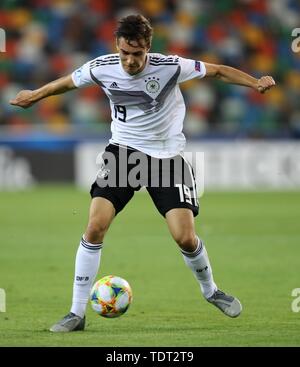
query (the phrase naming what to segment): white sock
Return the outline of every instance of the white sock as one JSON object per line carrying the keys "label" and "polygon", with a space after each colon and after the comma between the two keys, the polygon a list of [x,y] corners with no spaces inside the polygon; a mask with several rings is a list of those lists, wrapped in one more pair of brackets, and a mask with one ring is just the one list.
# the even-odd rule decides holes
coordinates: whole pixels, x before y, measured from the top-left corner
{"label": "white sock", "polygon": [[101,252],[102,244],[92,244],[88,242],[82,237],[79,247],[77,251],[75,265],[75,273],[73,287],[73,294],[71,312],[81,317],[84,317],[86,309],[87,304],[89,299],[90,291],[98,271],[100,263]]}
{"label": "white sock", "polygon": [[189,252],[182,250],[181,251],[183,255],[184,260],[186,264],[192,271],[195,277],[199,283],[203,296],[206,298],[210,298],[217,289],[217,287],[213,279],[212,271],[207,252],[204,245],[201,240],[197,236],[198,244],[196,250],[193,252]]}

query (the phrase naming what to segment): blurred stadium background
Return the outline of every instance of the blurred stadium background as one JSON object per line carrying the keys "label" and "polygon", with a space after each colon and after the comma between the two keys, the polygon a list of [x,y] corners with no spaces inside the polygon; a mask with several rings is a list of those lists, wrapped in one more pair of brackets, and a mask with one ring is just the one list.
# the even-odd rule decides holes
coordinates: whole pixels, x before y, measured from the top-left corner
{"label": "blurred stadium background", "polygon": [[[69,73],[88,60],[102,54],[115,52],[114,34],[117,18],[132,13],[141,13],[150,18],[155,29],[152,51],[168,54],[176,54],[209,62],[227,64],[241,69],[255,76],[272,75],[278,85],[263,96],[249,89],[210,80],[191,81],[183,85],[183,92],[188,108],[184,129],[189,142],[195,142],[208,153],[206,162],[213,162],[213,173],[206,172],[206,187],[249,188],[290,187],[294,188],[300,186],[298,140],[300,136],[300,54],[292,51],[292,30],[299,25],[300,3],[295,0],[219,0],[214,2],[206,0],[149,0],[145,1],[113,0],[83,0],[79,1],[63,0],[2,0],[0,10],[0,27],[6,31],[6,52],[0,52],[0,188],[23,188],[39,182],[76,182],[87,187],[91,174],[85,171],[86,182],[82,182],[77,175],[78,168],[77,153],[81,143],[92,142],[106,142],[110,135],[110,114],[108,102],[102,91],[95,87],[49,98],[26,110],[10,106],[7,101],[22,89],[34,89],[54,79]],[[204,144],[211,141],[230,143],[218,146]],[[235,156],[236,160],[233,166],[227,167],[230,158]],[[247,175],[243,175],[237,167],[246,167]],[[253,143],[267,142],[272,144],[262,145]],[[87,160],[96,161],[89,154]],[[230,182],[227,176],[234,177]],[[241,154],[236,154],[241,147]]]}
{"label": "blurred stadium background", "polygon": [[[300,3],[295,0],[80,0],[0,0],[0,28],[6,32],[6,51],[0,53],[0,287],[6,291],[7,299],[6,313],[0,312],[0,345],[38,345],[181,346],[218,345],[299,346],[299,314],[291,311],[291,292],[299,286],[300,234],[299,230],[300,148],[300,52],[292,52],[292,30],[300,26]],[[87,332],[68,336],[50,335],[47,328],[67,311],[70,304],[75,251],[87,219],[89,200],[88,188],[96,173],[96,157],[110,138],[110,114],[108,102],[99,88],[92,87],[49,98],[26,110],[10,106],[7,102],[22,89],[33,89],[69,73],[90,59],[102,54],[115,52],[113,32],[118,18],[133,12],[141,13],[150,18],[155,29],[152,51],[167,54],[176,54],[209,62],[227,64],[241,69],[255,76],[272,75],[278,85],[263,96],[249,89],[211,80],[191,81],[181,86],[188,106],[184,128],[188,141],[187,152],[204,151],[205,194],[201,201],[201,218],[196,221],[197,230],[206,241],[218,284],[241,298],[244,308],[243,316],[235,320],[228,320],[199,297],[197,286],[170,237],[164,222],[146,195],[138,195],[126,208],[126,213],[117,217],[106,239],[105,255],[101,264],[101,274],[118,273],[131,283],[134,293],[134,303],[127,316],[116,321],[98,320],[89,308]]]}

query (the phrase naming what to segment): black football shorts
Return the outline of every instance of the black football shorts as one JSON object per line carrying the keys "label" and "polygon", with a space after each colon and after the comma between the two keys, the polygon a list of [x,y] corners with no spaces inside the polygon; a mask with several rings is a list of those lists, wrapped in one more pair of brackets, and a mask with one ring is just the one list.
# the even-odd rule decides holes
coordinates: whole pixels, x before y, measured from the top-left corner
{"label": "black football shorts", "polygon": [[176,208],[187,208],[192,210],[194,216],[198,215],[199,208],[195,178],[191,165],[180,155],[170,158],[164,158],[162,159],[154,158],[130,147],[117,144],[109,144],[103,153],[99,172],[98,170],[96,181],[92,184],[90,192],[92,198],[97,197],[102,197],[107,199],[113,203],[117,215],[134,196],[134,192],[145,186],[158,210],[163,216],[170,210]]}

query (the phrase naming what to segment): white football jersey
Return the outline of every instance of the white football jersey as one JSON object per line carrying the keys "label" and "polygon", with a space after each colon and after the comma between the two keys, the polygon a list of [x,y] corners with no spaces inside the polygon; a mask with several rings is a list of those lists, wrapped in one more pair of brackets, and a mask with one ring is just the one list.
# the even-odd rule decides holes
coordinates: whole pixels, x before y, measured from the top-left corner
{"label": "white football jersey", "polygon": [[101,87],[110,100],[112,122],[111,126],[112,136],[109,143],[117,143],[132,147],[156,158],[168,158],[178,154],[184,150],[185,144],[185,138],[182,131],[185,114],[185,106],[183,97],[179,88],[179,83],[195,78],[201,78],[205,76],[206,70],[203,62],[175,56],[169,56],[153,53],[148,53],[145,68],[139,73],[135,75],[128,74],[123,68],[118,54],[111,54],[98,57],[86,63],[72,73],[72,78],[76,87],[84,87],[95,83]]}

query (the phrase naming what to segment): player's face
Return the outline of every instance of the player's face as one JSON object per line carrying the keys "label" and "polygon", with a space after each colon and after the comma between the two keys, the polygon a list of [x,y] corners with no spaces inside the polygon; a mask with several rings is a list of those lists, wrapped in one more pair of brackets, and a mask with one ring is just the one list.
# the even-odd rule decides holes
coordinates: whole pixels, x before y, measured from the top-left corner
{"label": "player's face", "polygon": [[136,41],[132,41],[129,45],[126,40],[121,36],[117,41],[117,48],[119,52],[121,62],[124,69],[128,74],[133,75],[137,74],[143,70],[145,66],[147,53],[149,49],[144,41],[140,46]]}

